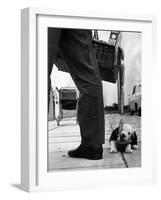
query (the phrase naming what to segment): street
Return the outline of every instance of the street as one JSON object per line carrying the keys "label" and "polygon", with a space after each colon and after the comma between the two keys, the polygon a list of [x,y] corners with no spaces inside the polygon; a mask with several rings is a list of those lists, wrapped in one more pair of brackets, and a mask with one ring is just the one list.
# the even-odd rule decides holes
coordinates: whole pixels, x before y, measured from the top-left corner
{"label": "street", "polygon": [[[49,121],[48,128],[48,143],[49,141],[48,148],[48,171],[59,170],[64,170],[97,169],[120,168],[124,168],[141,167],[141,117],[136,115],[132,115],[126,114],[122,116],[119,114],[105,114],[105,144],[103,145],[104,151],[104,156],[102,160],[96,160],[78,159],[74,159],[69,157],[67,151],[78,147],[80,143],[80,138],[79,127],[76,121],[75,114],[71,112],[71,116],[64,114],[63,118],[60,122],[60,126],[57,126],[56,120],[52,121]],[[139,149],[135,150],[131,153],[109,153],[109,138],[111,134],[113,129],[117,127],[121,118],[123,118],[125,123],[131,124],[132,127],[136,130],[138,138],[138,143]]]}

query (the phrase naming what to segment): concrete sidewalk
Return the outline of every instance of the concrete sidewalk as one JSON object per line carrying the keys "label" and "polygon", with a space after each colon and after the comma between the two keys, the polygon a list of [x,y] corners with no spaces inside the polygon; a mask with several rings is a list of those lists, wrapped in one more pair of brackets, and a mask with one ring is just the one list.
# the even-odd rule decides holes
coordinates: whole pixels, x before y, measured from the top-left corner
{"label": "concrete sidewalk", "polygon": [[[75,170],[92,169],[115,168],[141,167],[141,117],[137,116],[133,116],[127,115],[122,116],[118,114],[105,114],[105,144],[103,145],[104,149],[104,155],[103,159],[94,161],[85,159],[76,159],[68,157],[67,151],[75,148],[79,146],[80,142],[80,138],[79,127],[76,121],[76,117],[64,118],[60,121],[60,126],[57,126],[56,121],[49,121],[49,127],[48,139],[49,143],[48,147],[48,167],[49,171],[62,170]],[[113,129],[117,127],[121,118],[126,122],[132,125],[136,130],[138,137],[138,141],[139,149],[135,150],[131,153],[109,153],[109,138]]]}

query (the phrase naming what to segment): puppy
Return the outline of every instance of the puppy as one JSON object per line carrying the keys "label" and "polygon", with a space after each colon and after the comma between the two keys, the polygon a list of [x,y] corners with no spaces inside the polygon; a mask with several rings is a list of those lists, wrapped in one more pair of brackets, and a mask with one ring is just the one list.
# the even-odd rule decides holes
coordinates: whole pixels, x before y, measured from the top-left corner
{"label": "puppy", "polygon": [[112,133],[109,140],[110,144],[110,152],[113,153],[120,151],[121,152],[131,153],[133,150],[134,149],[138,149],[137,142],[137,135],[134,129],[129,124],[125,124],[123,123],[123,119],[121,119],[119,123],[119,127],[116,128]]}

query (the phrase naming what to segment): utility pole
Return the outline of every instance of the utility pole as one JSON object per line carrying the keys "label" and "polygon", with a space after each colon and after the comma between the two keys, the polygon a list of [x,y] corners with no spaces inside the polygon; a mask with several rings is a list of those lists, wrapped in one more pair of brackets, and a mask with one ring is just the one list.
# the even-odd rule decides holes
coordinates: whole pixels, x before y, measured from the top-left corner
{"label": "utility pole", "polygon": [[[122,36],[121,32],[117,31],[111,31],[110,37],[108,43],[116,47],[115,58],[115,62],[116,66],[118,63],[118,71],[117,86],[118,102],[118,110],[121,115],[125,114],[124,113],[124,83],[125,73],[124,58],[124,54],[122,49],[121,48],[121,42]],[[121,59],[119,60],[118,61],[118,56],[121,56]],[[118,52],[119,48],[120,47],[121,52],[119,52]],[[121,55],[118,55],[118,53],[120,54],[121,53]]]}

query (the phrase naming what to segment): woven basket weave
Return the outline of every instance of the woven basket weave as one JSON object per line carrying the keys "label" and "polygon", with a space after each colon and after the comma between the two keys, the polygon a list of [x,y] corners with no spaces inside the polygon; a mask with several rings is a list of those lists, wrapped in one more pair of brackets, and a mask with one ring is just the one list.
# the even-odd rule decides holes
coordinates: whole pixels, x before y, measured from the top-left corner
{"label": "woven basket weave", "polygon": [[98,63],[98,68],[99,66],[100,73],[102,80],[109,82],[116,83],[116,82],[118,75],[118,69],[121,62],[120,51],[122,50],[118,47],[116,47],[107,43],[106,42],[94,39],[93,39],[92,43]]}

